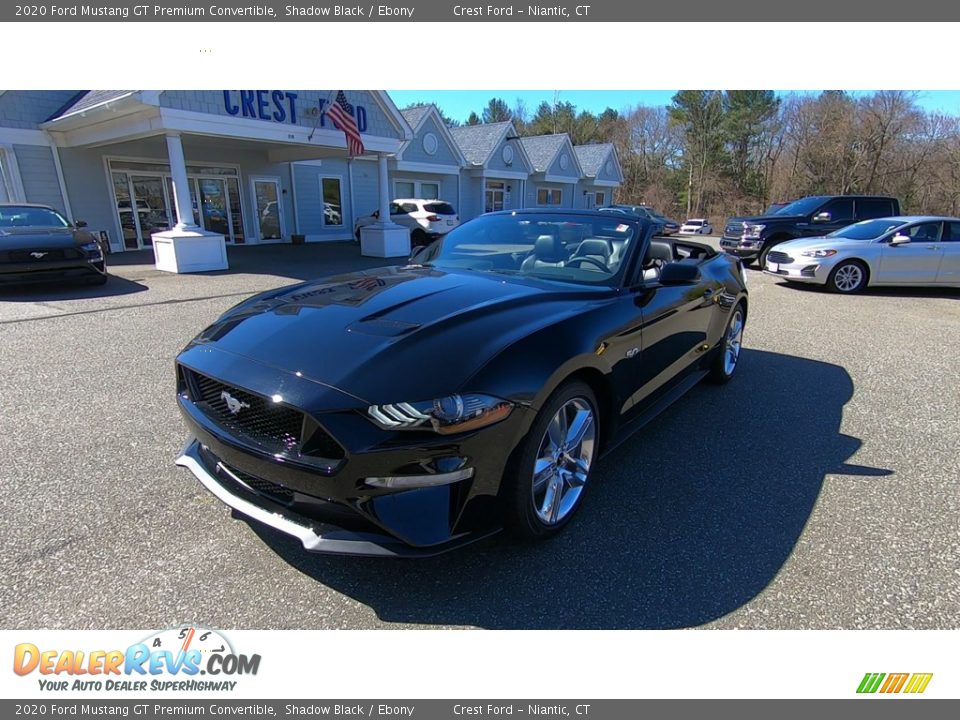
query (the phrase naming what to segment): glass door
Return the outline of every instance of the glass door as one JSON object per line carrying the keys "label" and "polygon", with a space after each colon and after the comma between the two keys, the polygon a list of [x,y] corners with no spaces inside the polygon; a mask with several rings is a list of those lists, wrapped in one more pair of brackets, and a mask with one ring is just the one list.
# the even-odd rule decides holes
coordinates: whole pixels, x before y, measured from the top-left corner
{"label": "glass door", "polygon": [[198,184],[202,223],[203,227],[209,231],[224,235],[229,240],[231,236],[229,224],[226,184],[222,178],[198,178]]}
{"label": "glass door", "polygon": [[259,238],[261,242],[282,240],[283,234],[280,206],[280,184],[278,179],[266,178],[255,179],[252,182],[254,193],[256,214]]}
{"label": "glass door", "polygon": [[229,202],[229,218],[232,231],[232,236],[235,243],[241,244],[245,243],[245,239],[242,210],[238,180],[235,178],[227,178],[226,180]]}
{"label": "glass door", "polygon": [[172,215],[166,193],[162,176],[141,176],[131,175],[130,182],[133,188],[136,210],[135,216],[140,233],[141,246],[152,246],[152,233],[168,230],[172,225]]}

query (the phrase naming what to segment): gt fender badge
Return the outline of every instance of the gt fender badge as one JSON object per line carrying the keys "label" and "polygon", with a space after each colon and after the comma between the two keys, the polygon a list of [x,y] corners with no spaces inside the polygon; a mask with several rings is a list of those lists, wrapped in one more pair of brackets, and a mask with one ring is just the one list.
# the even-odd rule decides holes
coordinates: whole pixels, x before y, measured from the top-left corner
{"label": "gt fender badge", "polygon": [[248,403],[243,402],[231,395],[226,391],[221,391],[220,398],[225,401],[227,408],[232,415],[237,415],[242,409],[251,407]]}
{"label": "gt fender badge", "polygon": [[639,352],[639,348],[635,347],[633,347],[626,351],[626,357],[628,358],[632,358],[636,356]]}

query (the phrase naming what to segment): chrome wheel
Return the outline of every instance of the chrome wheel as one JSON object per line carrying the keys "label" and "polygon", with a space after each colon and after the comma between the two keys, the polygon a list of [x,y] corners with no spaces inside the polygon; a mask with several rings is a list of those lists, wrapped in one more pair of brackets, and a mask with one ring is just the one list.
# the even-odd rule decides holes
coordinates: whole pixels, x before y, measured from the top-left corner
{"label": "chrome wheel", "polygon": [[539,520],[547,525],[555,525],[567,517],[576,506],[588,478],[596,444],[596,425],[593,408],[584,398],[575,397],[561,406],[548,425],[540,444],[533,470],[532,495],[534,509]]}
{"label": "chrome wheel", "polygon": [[742,338],[744,325],[743,314],[742,310],[738,306],[730,322],[725,340],[723,368],[726,375],[732,375],[736,367],[742,344]]}
{"label": "chrome wheel", "polygon": [[863,271],[859,265],[853,264],[845,264],[835,270],[834,280],[834,284],[839,291],[844,292],[851,292],[859,288],[863,281],[864,277]]}

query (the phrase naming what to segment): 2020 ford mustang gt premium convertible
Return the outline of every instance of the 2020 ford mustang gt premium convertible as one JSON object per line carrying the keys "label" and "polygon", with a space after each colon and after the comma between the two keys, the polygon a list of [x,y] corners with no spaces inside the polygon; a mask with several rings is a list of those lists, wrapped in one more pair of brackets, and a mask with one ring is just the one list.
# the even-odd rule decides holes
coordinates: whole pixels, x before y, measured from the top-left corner
{"label": "2020 ford mustang gt premium convertible", "polygon": [[307,550],[370,555],[432,555],[506,528],[522,538],[547,537],[564,527],[582,504],[598,459],[705,376],[724,383],[736,370],[747,311],[747,291],[739,261],[698,242],[653,240],[653,224],[639,217],[592,211],[522,211],[487,214],[461,226],[416,255],[408,264],[307,282],[257,295],[227,311],[185,348],[176,361],[178,403],[192,434],[178,458],[209,490],[240,513],[298,538]]}

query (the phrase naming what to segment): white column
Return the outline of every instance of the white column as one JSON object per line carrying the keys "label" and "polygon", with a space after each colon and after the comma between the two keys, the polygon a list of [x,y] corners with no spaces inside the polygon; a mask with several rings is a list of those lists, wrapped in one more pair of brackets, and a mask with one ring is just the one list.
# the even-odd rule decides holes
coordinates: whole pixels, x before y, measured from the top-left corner
{"label": "white column", "polygon": [[388,169],[388,156],[383,153],[378,154],[379,196],[379,220],[381,224],[391,224],[390,217],[390,199]]}
{"label": "white column", "polygon": [[361,254],[366,256],[381,257],[403,257],[411,255],[410,229],[392,222],[390,216],[390,190],[388,170],[388,155],[381,152],[378,156],[378,185],[379,215],[378,222],[361,228]]}
{"label": "white column", "polygon": [[193,211],[185,160],[181,139],[179,133],[167,133],[166,138],[169,162],[174,189],[177,220],[176,228],[193,228],[197,227]]}

